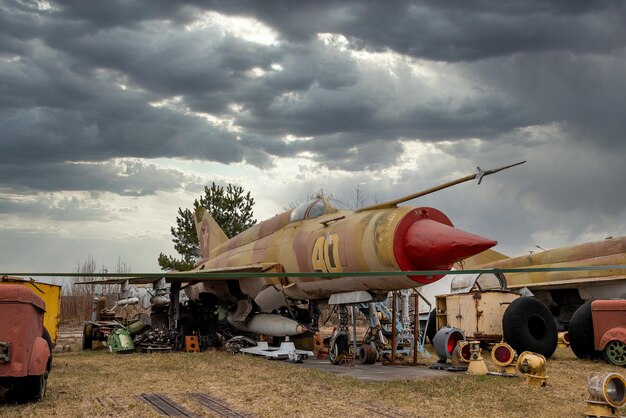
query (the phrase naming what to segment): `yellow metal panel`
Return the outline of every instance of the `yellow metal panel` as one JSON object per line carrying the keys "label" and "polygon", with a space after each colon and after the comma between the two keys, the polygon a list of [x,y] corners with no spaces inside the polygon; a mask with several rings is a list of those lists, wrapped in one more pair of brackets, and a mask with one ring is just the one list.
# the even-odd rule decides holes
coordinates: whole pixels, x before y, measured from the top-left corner
{"label": "yellow metal panel", "polygon": [[484,292],[475,292],[442,296],[437,296],[437,304],[438,326],[445,325],[461,329],[467,339],[490,340],[497,340],[502,338],[502,319],[504,312],[511,302],[521,296],[512,292],[492,291]]}

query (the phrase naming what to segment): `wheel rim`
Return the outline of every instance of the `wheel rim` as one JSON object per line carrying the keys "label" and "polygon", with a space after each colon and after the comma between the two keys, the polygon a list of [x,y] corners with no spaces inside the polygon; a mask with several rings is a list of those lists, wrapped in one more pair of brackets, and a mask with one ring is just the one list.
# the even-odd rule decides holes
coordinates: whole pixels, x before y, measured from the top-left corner
{"label": "wheel rim", "polygon": [[341,361],[344,355],[348,350],[346,349],[348,344],[347,343],[347,336],[340,335],[334,342],[334,344],[330,348],[329,357],[332,363]]}
{"label": "wheel rim", "polygon": [[341,355],[339,348],[339,344],[335,343],[332,348],[331,352],[332,354],[332,358],[337,361],[338,360],[340,359],[340,355]]}
{"label": "wheel rim", "polygon": [[622,366],[626,364],[626,345],[621,341],[612,341],[607,344],[605,351],[607,357],[611,363]]}

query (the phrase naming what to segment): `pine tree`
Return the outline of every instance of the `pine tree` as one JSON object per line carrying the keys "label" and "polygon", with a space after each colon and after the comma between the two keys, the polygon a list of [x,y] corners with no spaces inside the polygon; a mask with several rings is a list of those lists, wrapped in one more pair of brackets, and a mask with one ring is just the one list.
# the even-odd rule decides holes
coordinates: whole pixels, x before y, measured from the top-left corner
{"label": "pine tree", "polygon": [[252,208],[255,203],[249,192],[244,193],[244,188],[230,184],[225,188],[212,182],[211,188],[205,186],[204,194],[194,201],[193,210],[179,208],[176,220],[176,227],[171,228],[175,249],[182,258],[177,258],[161,253],[158,258],[158,262],[162,270],[172,270],[181,271],[188,270],[194,267],[195,263],[200,257],[200,252],[194,220],[194,213],[197,208],[202,207],[206,208],[227,236],[231,238],[257,223],[253,216]]}

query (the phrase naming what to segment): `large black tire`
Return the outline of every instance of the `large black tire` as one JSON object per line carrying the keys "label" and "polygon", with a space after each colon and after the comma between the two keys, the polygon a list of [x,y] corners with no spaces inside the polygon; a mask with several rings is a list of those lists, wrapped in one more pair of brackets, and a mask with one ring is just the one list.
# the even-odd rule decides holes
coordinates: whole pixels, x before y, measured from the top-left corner
{"label": "large black tire", "polygon": [[595,357],[597,353],[595,349],[593,325],[591,307],[591,301],[587,301],[576,310],[570,319],[568,333],[569,331],[570,347],[576,356],[577,358],[591,358]]}
{"label": "large black tire", "polygon": [[551,356],[556,349],[558,339],[556,322],[550,311],[539,299],[532,297],[520,297],[512,302],[505,311],[502,321],[503,329],[503,337],[505,341],[519,353],[525,351],[529,351],[541,354],[547,358]]}
{"label": "large black tire", "polygon": [[428,337],[429,342],[432,344],[434,336],[435,336],[437,331],[436,322],[436,311],[434,308],[429,314],[428,324],[425,332],[427,337]]}
{"label": "large black tire", "polygon": [[23,379],[22,386],[21,390],[22,400],[28,402],[33,401],[37,401],[41,400],[44,396],[46,391],[47,385],[47,374],[43,374],[39,376],[28,376],[21,378]]}
{"label": "large black tire", "polygon": [[52,360],[52,354],[53,346],[51,338],[49,333],[47,329],[44,326],[42,333],[42,339],[43,337],[46,341],[48,345],[50,352],[50,359],[49,361],[51,366]]}

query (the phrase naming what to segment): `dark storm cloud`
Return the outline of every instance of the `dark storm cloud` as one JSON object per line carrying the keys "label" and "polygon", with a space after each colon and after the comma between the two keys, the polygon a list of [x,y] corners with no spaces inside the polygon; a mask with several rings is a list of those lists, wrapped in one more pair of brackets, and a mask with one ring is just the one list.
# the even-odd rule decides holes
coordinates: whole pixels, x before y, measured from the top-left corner
{"label": "dark storm cloud", "polygon": [[125,160],[114,163],[110,162],[100,163],[42,163],[34,165],[30,164],[0,164],[0,171],[3,187],[9,188],[15,192],[25,194],[34,191],[44,192],[65,191],[74,191],[109,192],[130,196],[139,196],[152,195],[159,191],[170,192],[185,188],[199,188],[202,181],[176,170],[160,168],[153,164],[147,164],[140,161]]}
{"label": "dark storm cloud", "polygon": [[65,221],[82,222],[86,221],[107,222],[113,220],[118,219],[118,216],[99,202],[95,201],[86,201],[77,197],[66,197],[59,199],[44,194],[30,199],[25,199],[9,198],[0,196],[0,215],[12,214],[17,213],[22,217],[33,219],[43,219],[59,221]]}
{"label": "dark storm cloud", "polygon": [[[238,145],[235,134],[221,126],[208,123],[202,115],[190,113],[176,97],[190,97],[197,94],[213,104],[204,107],[219,114],[231,101],[212,100],[233,88],[232,73],[248,71],[253,63],[246,63],[246,56],[251,53],[250,44],[219,35],[223,42],[204,43],[210,46],[205,50],[198,42],[190,42],[190,36],[171,36],[119,27],[130,19],[101,32],[79,20],[73,22],[53,5],[51,11],[37,11],[4,6],[2,15],[5,22],[13,22],[2,27],[8,41],[0,43],[0,138],[3,150],[0,160],[3,164],[21,164],[4,171],[13,172],[30,170],[21,182],[17,176],[5,176],[2,182],[13,187],[25,186],[44,189],[54,183],[44,174],[53,162],[57,180],[63,178],[69,181],[69,190],[77,188],[72,179],[77,166],[59,164],[68,161],[103,161],[119,157],[138,157],[142,158],[173,157],[219,161],[224,163],[239,162],[251,152]],[[110,186],[112,191],[119,192],[119,184],[92,185],[96,191]],[[266,68],[270,59],[253,59],[255,66]],[[149,105],[171,99],[174,107]],[[267,165],[267,160],[255,155],[249,159]],[[168,176],[163,170],[163,182],[167,190]],[[76,12],[76,16],[83,16],[82,9]],[[203,33],[210,39],[214,33]],[[196,48],[187,49],[191,45],[200,45]],[[107,176],[95,176],[101,180]]]}
{"label": "dark storm cloud", "polygon": [[[569,53],[525,55],[513,56],[495,65],[489,61],[469,65],[468,70],[485,84],[504,92],[524,106],[524,111],[527,115],[526,125],[537,125],[554,122],[565,122],[568,136],[587,142],[591,139],[599,145],[606,146],[610,144],[623,145],[623,135],[626,130],[626,121],[622,114],[626,104],[626,84],[623,79],[626,72],[626,48],[619,53],[607,56],[597,54],[575,55]],[[513,114],[508,112],[504,117]]]}
{"label": "dark storm cloud", "polygon": [[[77,166],[65,162],[102,161],[120,157],[197,159],[230,163],[245,161],[263,168],[273,164],[273,158],[306,155],[331,169],[372,170],[392,166],[404,152],[400,140],[444,141],[478,138],[495,143],[504,141],[526,127],[558,123],[576,139],[587,139],[619,147],[617,140],[624,129],[624,83],[626,32],[624,3],[607,1],[591,2],[562,1],[544,2],[485,1],[479,2],[370,2],[364,1],[264,2],[242,1],[108,3],[100,5],[76,1],[51,2],[49,9],[30,2],[4,3],[0,6],[0,163],[29,165],[29,175],[2,178],[5,187],[51,190],[66,181],[72,191],[80,187],[70,180]],[[467,88],[456,90],[445,77],[436,82],[412,74],[408,64],[368,64],[344,48],[319,40],[318,33],[331,33],[345,36],[352,51],[392,51],[408,56],[409,65],[431,60],[444,61],[438,70],[465,82]],[[268,45],[245,40],[221,25],[190,26],[204,11],[252,17],[278,31],[279,42]],[[131,183],[127,189],[100,176],[89,184],[92,188],[117,192],[145,190]],[[41,176],[51,163],[57,183]],[[224,121],[213,123],[202,117],[207,113]],[[306,140],[286,141],[290,136]],[[21,171],[13,166],[5,173]]]}
{"label": "dark storm cloud", "polygon": [[626,28],[620,24],[626,12],[626,6],[620,1],[529,1],[521,2],[513,0],[501,1],[486,0],[477,2],[455,1],[396,1],[386,2],[364,1],[318,1],[290,3],[287,7],[283,1],[271,2],[215,0],[211,3],[216,10],[226,13],[254,16],[281,32],[288,39],[308,39],[322,32],[339,33],[349,37],[358,48],[380,50],[388,49],[421,58],[446,61],[475,60],[524,52],[569,50],[583,52],[606,52],[622,47],[626,34]]}

